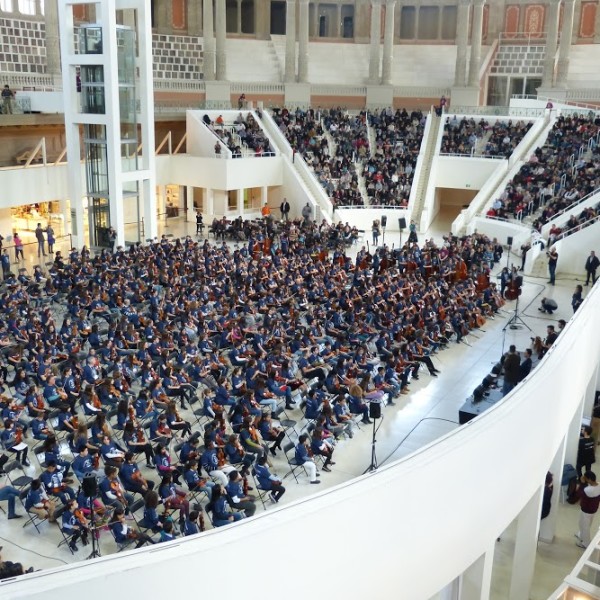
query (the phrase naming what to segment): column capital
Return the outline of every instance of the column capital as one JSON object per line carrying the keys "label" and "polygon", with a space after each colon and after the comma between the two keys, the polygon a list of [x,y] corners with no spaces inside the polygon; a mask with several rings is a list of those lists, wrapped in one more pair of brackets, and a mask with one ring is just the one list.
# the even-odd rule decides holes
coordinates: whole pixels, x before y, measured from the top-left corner
{"label": "column capital", "polygon": [[308,5],[310,0],[299,0],[297,1],[301,4]]}
{"label": "column capital", "polygon": [[478,7],[482,6],[485,4],[486,0],[473,0],[473,4]]}
{"label": "column capital", "polygon": [[383,0],[371,0],[371,5],[374,6],[378,5],[381,6],[383,2]]}
{"label": "column capital", "polygon": [[286,0],[286,4],[289,6],[290,5],[294,5],[296,2],[296,0]]}
{"label": "column capital", "polygon": [[390,7],[394,7],[396,5],[397,1],[398,0],[386,0],[386,6]]}

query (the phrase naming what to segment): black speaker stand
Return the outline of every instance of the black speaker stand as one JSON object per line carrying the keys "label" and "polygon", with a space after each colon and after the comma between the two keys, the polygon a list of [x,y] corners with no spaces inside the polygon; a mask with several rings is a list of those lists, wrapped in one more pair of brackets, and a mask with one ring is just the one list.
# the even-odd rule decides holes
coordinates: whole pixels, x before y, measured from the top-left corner
{"label": "black speaker stand", "polygon": [[94,504],[95,496],[90,497],[90,531],[92,547],[92,551],[86,560],[101,557],[100,547],[98,541],[96,537],[97,532],[94,520]]}
{"label": "black speaker stand", "polygon": [[378,466],[377,458],[376,453],[376,429],[377,419],[373,418],[372,444],[371,453],[371,462],[369,468],[364,472],[373,472],[377,470]]}
{"label": "black speaker stand", "polygon": [[503,329],[504,332],[508,327],[512,330],[517,330],[522,328],[522,326],[526,327],[529,331],[533,331],[523,320],[519,315],[519,297],[516,298],[516,304],[513,316],[509,320]]}

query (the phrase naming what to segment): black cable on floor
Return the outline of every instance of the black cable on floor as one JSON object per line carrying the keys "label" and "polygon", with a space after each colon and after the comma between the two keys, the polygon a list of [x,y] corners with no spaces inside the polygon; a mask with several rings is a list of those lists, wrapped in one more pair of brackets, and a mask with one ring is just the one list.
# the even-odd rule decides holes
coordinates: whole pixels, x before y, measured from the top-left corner
{"label": "black cable on floor", "polygon": [[421,423],[427,420],[438,420],[443,421],[457,425],[459,425],[458,421],[443,418],[435,417],[424,417],[416,423],[413,427],[400,441],[393,450],[385,459],[378,464],[378,466],[381,466],[387,462],[397,451],[406,440],[416,429]]}
{"label": "black cable on floor", "polygon": [[59,558],[51,557],[44,555],[30,549],[23,547],[11,540],[5,539],[7,538],[0,537],[0,540],[13,545],[22,550],[26,552],[29,552],[46,559],[53,560],[63,563],[65,565],[70,564]]}

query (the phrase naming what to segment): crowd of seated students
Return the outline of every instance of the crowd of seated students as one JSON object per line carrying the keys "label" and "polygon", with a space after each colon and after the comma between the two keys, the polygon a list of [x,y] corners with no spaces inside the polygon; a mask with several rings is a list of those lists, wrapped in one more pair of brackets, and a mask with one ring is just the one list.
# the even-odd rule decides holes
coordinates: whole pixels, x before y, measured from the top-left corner
{"label": "crowd of seated students", "polygon": [[[353,128],[354,121],[343,121],[344,113],[339,109],[317,113],[312,108],[305,111],[298,109],[292,113],[285,108],[274,111],[273,117],[295,152],[301,154],[313,171],[335,206],[362,205],[363,199],[358,187],[358,181],[353,162],[354,153],[365,154],[367,144],[364,135],[355,135]],[[325,134],[324,127],[328,130],[337,145],[334,157]]]}
{"label": "crowd of seated students", "polygon": [[[572,234],[584,227],[592,225],[597,219],[600,214],[600,202],[593,207],[584,208],[578,215],[571,215],[566,223],[560,227],[555,224],[551,227],[548,233],[548,245],[551,246],[559,237]],[[541,224],[537,227],[541,228]]]}
{"label": "crowd of seated students", "polygon": [[[109,522],[116,543],[122,547],[170,540],[181,533],[202,530],[203,508],[218,527],[255,513],[256,499],[250,492],[253,468],[260,486],[277,502],[286,491],[275,471],[289,466],[280,452],[285,433],[277,419],[282,409],[300,420],[302,405],[314,428],[296,440],[295,460],[304,465],[313,483],[317,482],[315,455],[324,456],[323,471],[331,470],[336,438],[354,433],[353,414],[368,421],[368,400],[407,394],[411,379],[418,379],[421,364],[434,376],[438,374],[431,357],[453,340],[459,342],[493,315],[504,302],[488,278],[490,266],[499,259],[494,243],[484,236],[447,237],[442,245],[408,243],[392,254],[385,246],[372,255],[363,247],[352,261],[339,244],[331,255],[326,248],[334,233],[338,240],[345,227],[307,221],[284,224],[285,230],[272,234],[264,221],[257,222],[242,247],[196,242],[190,237],[171,242],[167,239],[93,256],[86,249],[56,256],[44,282],[20,281],[10,274],[0,295],[0,359],[2,417],[8,434],[1,437],[4,450],[29,465],[20,443],[31,449],[41,467],[25,494],[24,509],[58,523],[73,552],[90,538],[93,507],[98,526]],[[88,473],[99,478],[99,496],[88,499],[79,486]],[[131,509],[137,495],[145,499],[142,520]],[[255,241],[274,235],[269,250]],[[72,457],[60,452],[60,442],[67,445]]]}
{"label": "crowd of seated students", "polygon": [[543,147],[538,147],[509,184],[500,197],[496,199],[487,214],[503,218],[523,218],[531,215],[536,221],[536,228],[540,228],[546,222],[556,213],[584,197],[598,187],[600,182],[598,178],[598,148],[594,146],[589,157],[586,152],[571,165],[571,159],[573,155],[577,156],[581,147],[588,148],[588,142],[600,133],[600,119],[590,116],[574,116],[559,116],[550,133]]}
{"label": "crowd of seated students", "polygon": [[478,141],[487,136],[486,144],[476,153],[481,156],[509,158],[531,127],[531,123],[525,123],[521,121],[497,121],[492,125],[484,119],[479,120],[463,117],[460,121],[456,115],[446,119],[442,141],[441,153],[448,154],[473,155]]}
{"label": "crowd of seated students", "polygon": [[204,114],[203,121],[213,132],[227,147],[232,153],[233,158],[242,158],[242,146],[253,151],[255,156],[269,156],[273,155],[273,151],[270,145],[270,141],[261,128],[258,122],[250,112],[248,112],[245,119],[241,111],[231,124],[226,124],[221,114],[213,122],[208,115]]}
{"label": "crowd of seated students", "polygon": [[404,109],[385,109],[380,112],[369,113],[370,123],[375,131],[375,150],[370,158],[365,161],[363,171],[367,184],[367,191],[371,205],[381,205],[407,207],[423,135],[426,118],[421,111],[408,112]]}

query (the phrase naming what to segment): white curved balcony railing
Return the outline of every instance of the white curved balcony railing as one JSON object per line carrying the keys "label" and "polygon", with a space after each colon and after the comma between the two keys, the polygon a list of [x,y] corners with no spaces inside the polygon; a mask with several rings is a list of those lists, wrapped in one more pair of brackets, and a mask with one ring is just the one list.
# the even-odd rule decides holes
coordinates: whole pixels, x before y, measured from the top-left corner
{"label": "white curved balcony railing", "polygon": [[263,600],[270,594],[256,577],[262,562],[271,582],[272,574],[285,583],[286,599],[305,600],[309,583],[317,578],[320,597],[352,600],[401,598],[423,600],[433,597],[482,556],[541,488],[545,475],[586,395],[595,389],[600,350],[596,335],[600,328],[599,287],[595,286],[540,365],[506,398],[469,423],[403,459],[317,495],[266,512],[228,528],[152,547],[27,575],[16,581],[0,583],[0,595],[3,599],[62,600],[81,597],[83,589],[87,600],[104,600],[117,590],[122,598],[152,590],[152,597],[187,597],[195,584],[206,595],[222,591],[234,574],[236,581],[253,582],[245,588],[244,599]]}

